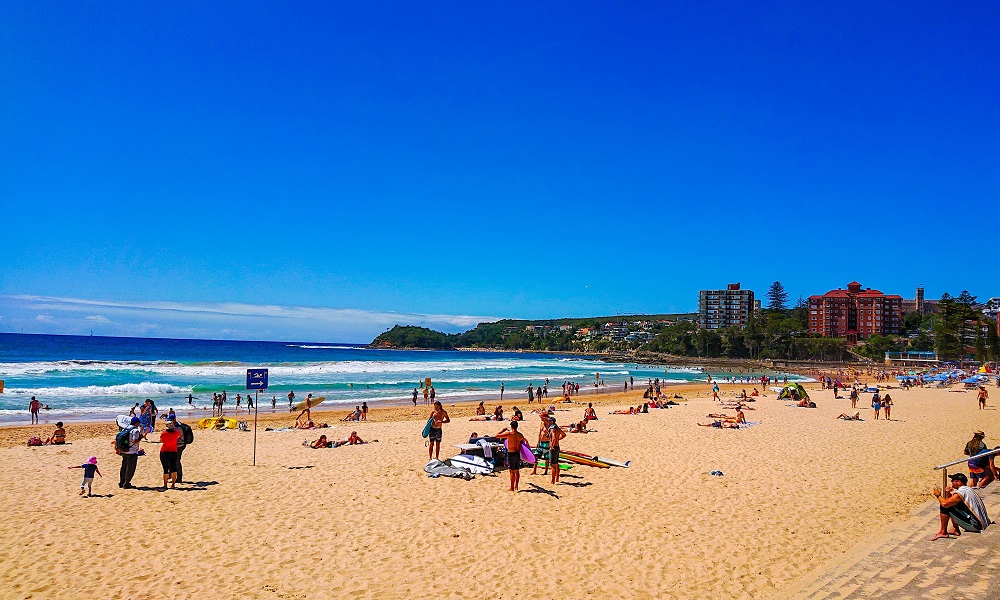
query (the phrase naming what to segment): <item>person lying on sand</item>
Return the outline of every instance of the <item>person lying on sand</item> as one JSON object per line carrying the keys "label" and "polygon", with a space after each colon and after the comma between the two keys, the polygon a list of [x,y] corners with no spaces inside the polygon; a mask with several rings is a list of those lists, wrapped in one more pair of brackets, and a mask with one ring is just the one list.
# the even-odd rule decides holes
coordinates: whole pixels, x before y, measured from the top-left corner
{"label": "person lying on sand", "polygon": [[[321,435],[319,438],[310,444],[308,444],[312,449],[325,448],[329,446],[328,439],[326,435]],[[304,441],[304,446],[306,443]]]}
{"label": "person lying on sand", "polygon": [[697,425],[706,427],[725,428],[730,428],[739,429],[740,425],[733,421],[725,421],[717,420],[711,423],[698,423]]}
{"label": "person lying on sand", "polygon": [[847,421],[864,421],[860,416],[860,412],[856,412],[853,416],[842,413],[836,418],[841,419]]}
{"label": "person lying on sand", "polygon": [[309,420],[304,422],[296,422],[293,428],[300,429],[314,429],[325,428],[329,427],[327,423],[317,424],[313,420]]}
{"label": "person lying on sand", "polygon": [[569,427],[569,433],[588,433],[589,431],[587,428],[587,422],[588,421],[584,420],[577,423],[571,423]]}
{"label": "person lying on sand", "polygon": [[803,398],[798,402],[796,406],[798,407],[815,408],[815,407],[814,403],[810,402],[807,398]]}

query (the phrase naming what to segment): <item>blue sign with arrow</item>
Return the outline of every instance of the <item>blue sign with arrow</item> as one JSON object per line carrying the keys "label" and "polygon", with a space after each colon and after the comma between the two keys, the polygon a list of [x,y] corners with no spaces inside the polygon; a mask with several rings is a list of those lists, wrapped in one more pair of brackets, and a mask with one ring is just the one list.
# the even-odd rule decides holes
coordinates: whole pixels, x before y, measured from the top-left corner
{"label": "blue sign with arrow", "polygon": [[247,374],[246,389],[251,390],[266,390],[268,386],[268,369],[248,369]]}

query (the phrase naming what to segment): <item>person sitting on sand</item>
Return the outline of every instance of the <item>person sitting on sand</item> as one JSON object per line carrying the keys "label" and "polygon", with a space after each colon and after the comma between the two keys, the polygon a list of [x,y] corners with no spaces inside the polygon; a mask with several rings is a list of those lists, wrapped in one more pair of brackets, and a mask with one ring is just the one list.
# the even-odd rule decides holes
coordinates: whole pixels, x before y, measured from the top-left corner
{"label": "person sitting on sand", "polygon": [[[971,516],[971,525],[979,527],[970,531],[980,532],[993,523],[988,516],[985,506],[976,491],[967,485],[968,479],[963,473],[957,473],[950,476],[951,485],[942,490],[935,488],[933,493],[940,505],[940,530],[932,539],[932,541],[953,536],[960,536],[961,532],[952,516],[952,512],[958,508],[964,508]],[[951,521],[952,529],[948,530],[948,522]]]}
{"label": "person sitting on sand", "polygon": [[736,415],[735,422],[738,424],[746,424],[747,422],[741,406],[737,406],[736,411]]}
{"label": "person sitting on sand", "polygon": [[523,415],[521,411],[515,406],[513,408],[513,414],[510,419],[512,421],[523,421]]}
{"label": "person sitting on sand", "polygon": [[754,388],[752,393],[749,395],[752,397],[757,397],[759,396],[759,392],[757,388]]}
{"label": "person sitting on sand", "polygon": [[856,412],[853,416],[842,413],[836,418],[841,419],[847,421],[864,421],[860,416],[860,412]]}
{"label": "person sitting on sand", "polygon": [[56,422],[56,428],[51,436],[46,440],[45,444],[48,445],[50,444],[61,445],[66,443],[66,431],[63,427],[63,421]]}
{"label": "person sitting on sand", "polygon": [[359,421],[361,416],[361,412],[360,407],[356,407],[356,409],[343,418],[342,421]]}
{"label": "person sitting on sand", "polygon": [[495,408],[494,413],[494,420],[498,421],[502,421],[503,419],[503,409],[502,405],[499,405]]}
{"label": "person sitting on sand", "polygon": [[481,401],[478,405],[476,409],[476,415],[485,415],[486,411],[484,406],[484,402]]}

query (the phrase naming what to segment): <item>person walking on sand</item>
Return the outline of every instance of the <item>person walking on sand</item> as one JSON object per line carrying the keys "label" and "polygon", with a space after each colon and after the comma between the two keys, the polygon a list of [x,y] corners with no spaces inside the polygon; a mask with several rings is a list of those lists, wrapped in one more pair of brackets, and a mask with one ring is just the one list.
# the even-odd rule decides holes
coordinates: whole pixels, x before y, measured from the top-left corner
{"label": "person walking on sand", "polygon": [[363,402],[361,406],[361,415],[360,420],[362,421],[366,421],[367,419],[368,409],[369,411],[368,406],[366,402]]}
{"label": "person walking on sand", "polygon": [[978,389],[978,402],[980,410],[985,409],[986,405],[986,401],[988,397],[988,392],[984,386],[980,385]]}
{"label": "person walking on sand", "polygon": [[504,383],[502,382],[501,381],[500,392],[500,400],[502,403],[503,399],[503,396],[505,389]]}
{"label": "person walking on sand", "polygon": [[159,455],[162,468],[163,468],[163,490],[167,489],[169,483],[169,488],[174,488],[178,477],[177,469],[178,453],[178,438],[182,435],[175,424],[175,420],[168,415],[165,421],[165,429],[160,435],[161,446]]}
{"label": "person walking on sand", "polygon": [[521,455],[520,455],[522,444],[527,444],[527,441],[522,434],[518,432],[518,421],[512,421],[509,429],[505,427],[495,437],[505,440],[507,448],[506,456],[510,479],[510,491],[518,491],[519,486],[521,462]]}
{"label": "person walking on sand", "polygon": [[33,396],[32,396],[29,403],[29,411],[31,418],[31,424],[39,424],[39,411],[41,408],[41,403]]}
{"label": "person walking on sand", "polygon": [[881,403],[884,411],[885,420],[890,420],[891,408],[893,402],[890,395],[887,393],[882,399]]}
{"label": "person walking on sand", "polygon": [[443,408],[439,401],[435,401],[433,410],[430,416],[432,422],[428,438],[430,443],[429,446],[429,458],[439,459],[440,447],[443,434],[443,424],[450,423],[450,418],[447,412]]}
{"label": "person walking on sand", "polygon": [[95,473],[103,478],[103,476],[100,472],[97,465],[98,460],[96,456],[91,456],[86,463],[81,464],[83,465],[67,467],[71,469],[79,468],[84,470],[83,480],[80,487],[80,495],[92,496],[92,485]]}
{"label": "person walking on sand", "polygon": [[559,483],[559,463],[560,441],[565,438],[567,434],[559,427],[554,416],[550,416],[549,419],[551,423],[549,427],[549,466],[551,470],[551,478],[550,482],[553,484]]}
{"label": "person walking on sand", "polygon": [[120,470],[120,476],[119,487],[125,489],[130,489],[134,487],[131,483],[136,469],[140,441],[143,436],[139,426],[141,422],[138,417],[132,417],[130,423],[128,437],[130,444],[129,449],[121,452],[122,463]]}
{"label": "person walking on sand", "polygon": [[417,405],[418,393],[417,387],[413,389],[412,398],[412,402],[414,407]]}
{"label": "person walking on sand", "polygon": [[423,391],[424,401],[425,405],[429,403],[429,388],[428,386],[424,386]]}
{"label": "person walking on sand", "polygon": [[875,415],[875,419],[878,420],[880,415],[881,405],[881,399],[879,393],[875,392],[872,398],[872,407],[874,411]]}
{"label": "person walking on sand", "polygon": [[859,394],[856,387],[852,387],[850,395],[851,402],[852,408],[856,408],[857,403],[859,398]]}

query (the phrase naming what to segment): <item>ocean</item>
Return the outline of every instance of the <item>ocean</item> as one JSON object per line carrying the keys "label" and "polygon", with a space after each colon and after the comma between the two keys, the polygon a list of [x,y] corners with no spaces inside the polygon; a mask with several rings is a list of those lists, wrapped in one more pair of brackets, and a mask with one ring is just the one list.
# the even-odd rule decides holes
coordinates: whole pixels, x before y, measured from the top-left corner
{"label": "ocean", "polygon": [[0,423],[28,422],[27,405],[32,395],[50,409],[42,411],[43,421],[110,418],[127,413],[134,403],[150,398],[162,409],[187,409],[187,396],[194,395],[194,407],[210,411],[213,392],[228,391],[227,407],[234,406],[235,393],[245,394],[246,373],[249,368],[268,368],[269,388],[261,394],[260,407],[270,409],[270,399],[276,396],[278,408],[287,410],[287,393],[292,390],[300,401],[307,393],[327,397],[326,406],[409,402],[413,389],[429,377],[440,401],[498,398],[501,383],[505,384],[505,399],[526,398],[528,385],[537,387],[549,380],[549,390],[559,391],[564,380],[579,383],[582,391],[593,390],[597,372],[609,390],[617,391],[630,376],[638,386],[655,377],[672,384],[707,380],[707,374],[728,376],[694,367],[655,366],[602,361],[578,356],[512,352],[380,350],[352,344],[34,335],[0,333],[0,379],[5,383],[0,399]]}

